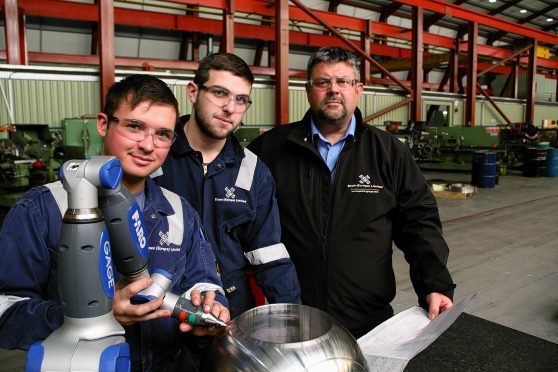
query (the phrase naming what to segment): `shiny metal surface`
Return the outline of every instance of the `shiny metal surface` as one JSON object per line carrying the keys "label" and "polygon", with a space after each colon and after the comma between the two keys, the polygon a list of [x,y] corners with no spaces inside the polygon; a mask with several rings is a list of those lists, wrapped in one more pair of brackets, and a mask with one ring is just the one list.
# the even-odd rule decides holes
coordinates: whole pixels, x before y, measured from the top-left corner
{"label": "shiny metal surface", "polygon": [[87,221],[102,220],[103,216],[99,208],[84,208],[76,209],[68,208],[63,216],[64,220],[71,222],[78,222]]}
{"label": "shiny metal surface", "polygon": [[258,307],[245,312],[236,318],[232,323],[229,332],[218,337],[208,353],[204,370],[215,371],[315,371],[321,372],[338,371],[367,371],[366,361],[356,341],[351,334],[339,325],[326,313],[318,309],[303,305],[289,304],[273,304]]}

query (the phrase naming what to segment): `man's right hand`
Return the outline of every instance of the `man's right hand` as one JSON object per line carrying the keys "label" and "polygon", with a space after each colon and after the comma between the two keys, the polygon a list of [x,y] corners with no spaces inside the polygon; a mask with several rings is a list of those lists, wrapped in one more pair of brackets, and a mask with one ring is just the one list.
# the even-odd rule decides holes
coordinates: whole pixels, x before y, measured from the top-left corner
{"label": "man's right hand", "polygon": [[163,317],[171,317],[171,312],[167,310],[161,310],[159,309],[163,302],[163,298],[157,298],[145,303],[139,304],[132,303],[131,300],[136,294],[149,287],[152,283],[152,279],[148,278],[143,278],[131,283],[124,281],[117,282],[115,292],[113,304],[113,313],[117,321],[123,325],[130,325],[142,321],[150,320]]}

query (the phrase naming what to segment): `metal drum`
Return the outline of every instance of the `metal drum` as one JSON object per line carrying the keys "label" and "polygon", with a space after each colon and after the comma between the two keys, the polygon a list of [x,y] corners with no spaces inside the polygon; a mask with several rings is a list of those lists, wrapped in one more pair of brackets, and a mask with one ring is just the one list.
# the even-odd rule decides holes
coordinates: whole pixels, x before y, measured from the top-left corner
{"label": "metal drum", "polygon": [[548,149],[547,158],[547,165],[546,163],[547,174],[545,174],[549,177],[558,177],[558,148],[553,148],[549,150]]}
{"label": "metal drum", "polygon": [[303,305],[291,304],[272,304],[262,306],[246,311],[233,321],[229,332],[218,337],[206,356],[203,370],[214,371],[312,371],[323,372],[352,371],[357,372],[368,371],[366,361],[354,337],[327,314],[319,309]]}
{"label": "metal drum", "polygon": [[527,177],[542,177],[546,176],[547,149],[540,148],[536,147],[528,147],[524,155],[523,175]]}
{"label": "metal drum", "polygon": [[493,188],[497,183],[497,155],[495,152],[485,151],[477,151],[473,154],[472,175],[471,184],[481,188]]}

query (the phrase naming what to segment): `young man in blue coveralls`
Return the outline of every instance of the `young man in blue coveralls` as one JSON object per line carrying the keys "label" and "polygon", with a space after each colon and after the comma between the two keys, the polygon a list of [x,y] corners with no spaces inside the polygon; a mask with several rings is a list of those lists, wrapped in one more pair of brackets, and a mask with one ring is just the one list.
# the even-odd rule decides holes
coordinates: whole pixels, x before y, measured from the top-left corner
{"label": "young man in blue coveralls", "polygon": [[[133,75],[115,84],[108,92],[104,109],[97,117],[97,128],[104,141],[104,154],[119,157],[123,171],[122,185],[134,194],[142,211],[148,233],[148,244],[150,252],[149,271],[159,268],[167,270],[173,275],[171,292],[181,296],[195,285],[204,293],[203,298],[198,290],[191,292],[192,303],[197,306],[203,303],[203,309],[224,321],[229,321],[230,317],[217,273],[215,259],[208,242],[201,237],[201,222],[197,213],[184,199],[156,185],[148,176],[161,166],[176,136],[174,131],[178,113],[178,106],[174,95],[164,82],[149,75]],[[6,218],[0,233],[0,348],[27,350],[34,342],[43,340],[63,324],[63,315],[57,287],[57,270],[56,259],[62,218],[53,190],[62,188],[60,181],[29,190],[12,208]],[[144,278],[129,284],[119,283],[114,297],[113,314],[126,330],[126,340],[130,345],[133,370],[154,371],[193,370],[195,364],[184,341],[185,332],[192,331],[198,335],[216,334],[217,330],[190,326],[171,317],[170,311],[158,309],[164,300],[158,298],[144,304],[132,304],[130,298],[150,285],[152,279]],[[161,236],[174,237],[161,240]]]}
{"label": "young man in blue coveralls", "polygon": [[300,290],[296,273],[286,249],[281,240],[281,232],[273,179],[268,169],[252,152],[243,148],[233,134],[251,103],[250,95],[254,78],[247,64],[235,54],[219,53],[206,57],[201,61],[193,82],[188,84],[188,97],[193,105],[193,114],[181,117],[176,129],[178,137],[160,172],[153,176],[157,183],[185,197],[200,214],[213,247],[233,318],[255,305],[246,270],[252,268],[257,284],[262,288],[268,303],[300,303]]}

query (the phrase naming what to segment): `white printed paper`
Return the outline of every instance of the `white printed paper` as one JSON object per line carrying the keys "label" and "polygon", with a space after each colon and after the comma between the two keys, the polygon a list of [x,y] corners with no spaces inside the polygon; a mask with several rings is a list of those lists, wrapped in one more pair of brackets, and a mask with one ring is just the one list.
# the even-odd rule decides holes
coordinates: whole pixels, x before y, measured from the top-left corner
{"label": "white printed paper", "polygon": [[448,328],[474,299],[478,293],[476,293],[467,297],[439,315],[430,322],[427,311],[417,306],[408,309],[397,314],[357,340],[360,347],[367,360],[369,371],[402,371],[410,360],[434,341]]}

